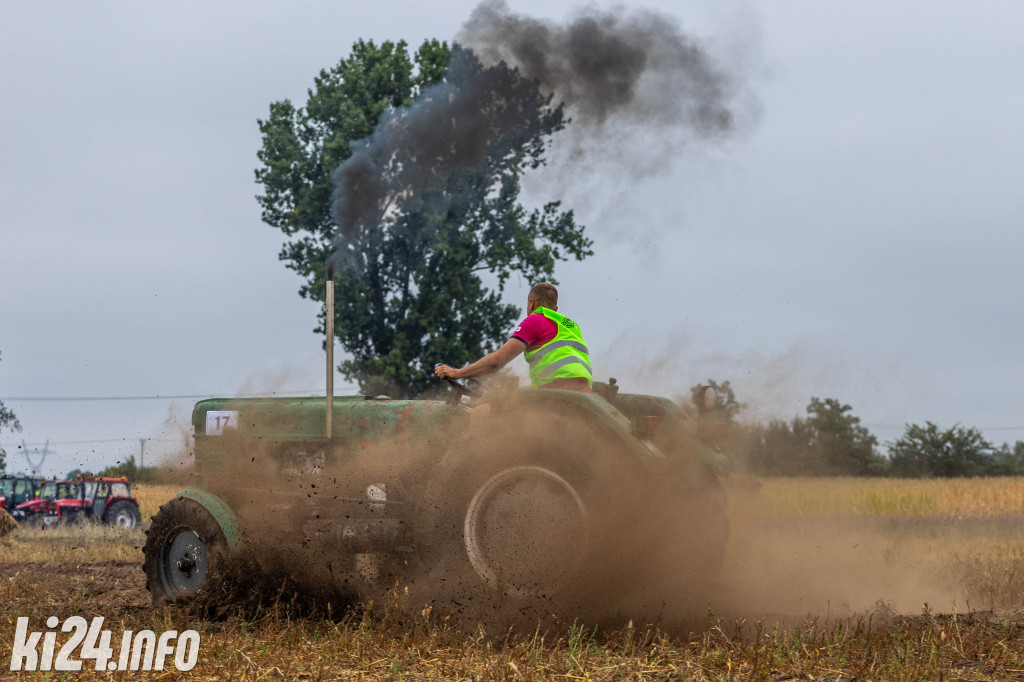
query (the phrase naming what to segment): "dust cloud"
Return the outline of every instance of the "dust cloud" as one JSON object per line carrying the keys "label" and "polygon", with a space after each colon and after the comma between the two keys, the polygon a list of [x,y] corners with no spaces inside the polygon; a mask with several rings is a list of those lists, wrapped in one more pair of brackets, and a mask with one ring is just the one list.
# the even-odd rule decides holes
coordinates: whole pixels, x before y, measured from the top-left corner
{"label": "dust cloud", "polygon": [[[577,415],[558,410],[517,410],[498,401],[424,435],[400,428],[394,439],[343,438],[332,450],[227,436],[218,471],[199,458],[210,489],[227,500],[244,526],[246,542],[202,601],[219,609],[274,600],[308,604],[320,613],[342,614],[354,604],[390,605],[413,614],[432,611],[472,628],[482,624],[496,632],[511,626],[581,622],[620,628],[626,621],[656,623],[665,628],[701,628],[710,615],[732,619],[789,621],[919,612],[926,603],[934,610],[964,610],[970,601],[947,565],[950,533],[965,539],[979,530],[950,521],[767,514],[758,507],[759,480],[739,474],[718,479],[686,457],[691,437],[680,432],[663,435],[658,447],[684,457],[685,466],[644,468],[602,427],[583,428]],[[475,545],[490,561],[478,566],[466,555],[467,511],[488,487],[495,493]],[[513,472],[511,480],[495,482],[501,472]],[[462,411],[436,402],[437,409]]]}
{"label": "dust cloud", "polygon": [[966,610],[971,601],[956,576],[949,572],[949,539],[962,535],[955,519],[942,519],[930,525],[914,519],[827,515],[769,515],[757,512],[757,483],[742,477],[726,484],[731,500],[730,518],[732,530],[728,559],[719,578],[722,589],[708,603],[719,615],[749,619],[772,617],[793,620],[808,618],[841,618],[864,614],[917,614],[926,606],[936,611]]}
{"label": "dust cloud", "polygon": [[[696,470],[686,472],[685,479],[658,480],[648,476],[634,454],[623,452],[611,431],[582,429],[577,415],[483,405],[462,421],[463,408],[435,404],[455,419],[427,437],[413,438],[399,429],[398,438],[344,438],[333,449],[256,440],[228,433],[219,444],[221,455],[215,460],[200,452],[196,469],[204,474],[205,486],[228,502],[244,527],[246,543],[211,594],[269,598],[277,590],[291,590],[338,609],[357,601],[381,603],[393,598],[414,611],[427,607],[468,622],[523,623],[555,617],[603,620],[626,614],[637,586],[650,583],[669,561],[678,569],[678,543],[652,542],[647,529],[656,518],[658,536],[700,536],[714,525],[694,523],[702,509]],[[468,555],[464,535],[467,510],[491,486],[490,511],[482,514],[478,542],[485,566],[475,565]],[[701,560],[718,561],[725,535],[702,539],[708,553],[690,547],[685,554],[695,579]],[[673,518],[686,519],[685,528],[671,528]],[[658,504],[671,498],[679,505]]]}

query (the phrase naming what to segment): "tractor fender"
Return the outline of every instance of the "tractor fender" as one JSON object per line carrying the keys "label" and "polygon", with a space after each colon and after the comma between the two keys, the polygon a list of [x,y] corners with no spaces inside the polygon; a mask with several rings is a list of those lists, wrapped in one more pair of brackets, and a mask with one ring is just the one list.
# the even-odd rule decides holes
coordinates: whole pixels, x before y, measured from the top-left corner
{"label": "tractor fender", "polygon": [[567,390],[528,388],[507,392],[497,392],[493,395],[484,396],[483,404],[492,403],[496,411],[506,407],[546,411],[547,410],[572,412],[580,418],[602,426],[605,430],[607,437],[616,439],[622,444],[623,448],[644,465],[651,464],[655,457],[631,432],[629,419],[611,404],[596,394]]}
{"label": "tractor fender", "polygon": [[199,504],[210,513],[221,529],[230,549],[234,548],[241,543],[242,537],[241,527],[236,516],[228,504],[215,495],[205,490],[193,488],[188,488],[177,493],[176,497],[189,499]]}

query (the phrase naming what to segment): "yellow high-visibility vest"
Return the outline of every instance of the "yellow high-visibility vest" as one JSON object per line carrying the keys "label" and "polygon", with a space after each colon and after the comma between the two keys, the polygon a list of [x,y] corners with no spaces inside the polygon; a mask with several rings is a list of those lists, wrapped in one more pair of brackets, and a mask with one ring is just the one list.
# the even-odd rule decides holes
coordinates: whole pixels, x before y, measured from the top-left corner
{"label": "yellow high-visibility vest", "polygon": [[585,378],[592,387],[593,378],[588,349],[576,322],[557,312],[540,306],[535,311],[556,323],[557,333],[553,339],[536,350],[525,353],[525,358],[530,366],[529,373],[532,387],[540,387],[557,379],[568,378]]}

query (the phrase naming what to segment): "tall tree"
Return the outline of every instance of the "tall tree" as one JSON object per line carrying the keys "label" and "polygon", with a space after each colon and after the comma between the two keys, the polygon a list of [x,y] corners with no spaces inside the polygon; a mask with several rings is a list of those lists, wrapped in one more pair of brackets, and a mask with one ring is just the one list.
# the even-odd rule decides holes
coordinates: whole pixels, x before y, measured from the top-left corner
{"label": "tall tree", "polygon": [[[13,432],[21,431],[21,425],[15,414],[0,401],[0,433],[7,429]],[[6,471],[6,453],[0,445],[0,472]]]}
{"label": "tall tree", "polygon": [[[335,333],[349,356],[338,369],[367,393],[401,396],[417,394],[436,384],[430,373],[436,361],[462,365],[504,341],[521,308],[501,301],[509,276],[517,274],[527,281],[553,280],[556,261],[589,257],[592,244],[570,211],[562,211],[556,201],[530,212],[518,200],[522,173],[542,165],[548,139],[566,124],[562,111],[531,82],[503,64],[486,68],[468,51],[429,39],[410,57],[405,42],[356,42],[350,55],[332,69],[321,71],[302,108],[287,100],[271,103],[269,117],[258,122],[263,138],[256,177],[265,190],[258,198],[265,221],[288,237],[279,257],[305,279],[299,295],[322,302],[328,260],[337,263]],[[470,133],[480,158],[460,163],[465,151],[449,139],[453,130]],[[478,105],[448,112],[443,107],[467,90],[478,94]],[[432,117],[429,125],[407,113],[423,103]],[[390,147],[377,144],[385,138],[401,142]],[[352,214],[356,202],[366,210]]]}
{"label": "tall tree", "polygon": [[830,474],[863,475],[880,473],[885,461],[874,451],[878,440],[864,427],[860,425],[860,419],[852,414],[852,407],[832,398],[820,399],[813,397],[806,409],[809,415],[808,422],[815,434],[813,446],[818,452],[820,459]]}
{"label": "tall tree", "polygon": [[942,431],[935,423],[927,422],[924,426],[908,424],[902,437],[888,446],[889,457],[893,473],[900,476],[917,477],[964,477],[990,475],[994,460],[992,446],[976,428],[967,428],[957,425]]}

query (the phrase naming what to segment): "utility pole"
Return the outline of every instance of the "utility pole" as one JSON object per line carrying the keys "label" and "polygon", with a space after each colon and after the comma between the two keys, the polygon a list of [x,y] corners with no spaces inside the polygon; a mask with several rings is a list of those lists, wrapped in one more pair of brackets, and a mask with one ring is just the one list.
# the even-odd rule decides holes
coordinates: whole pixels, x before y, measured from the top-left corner
{"label": "utility pole", "polygon": [[327,272],[325,299],[326,363],[327,361],[325,409],[326,418],[325,423],[325,434],[328,440],[333,437],[333,407],[334,389],[333,385],[334,373],[333,359],[334,355],[334,283],[333,279],[334,273],[333,266],[328,265]]}
{"label": "utility pole", "polygon": [[144,451],[147,438],[139,438],[140,444],[140,448],[139,469],[141,469],[144,467]]}

